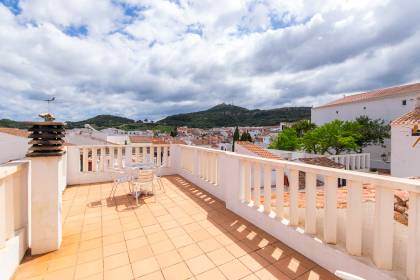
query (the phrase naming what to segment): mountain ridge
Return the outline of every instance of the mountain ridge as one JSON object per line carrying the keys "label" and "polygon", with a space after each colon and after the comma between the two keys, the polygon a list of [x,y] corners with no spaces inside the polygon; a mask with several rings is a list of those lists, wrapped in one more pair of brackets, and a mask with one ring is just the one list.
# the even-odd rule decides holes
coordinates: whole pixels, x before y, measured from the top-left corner
{"label": "mountain ridge", "polygon": [[[310,119],[311,113],[311,107],[284,107],[265,110],[257,109],[249,109],[229,104],[221,103],[206,110],[172,115],[166,117],[154,123],[145,123],[140,120],[134,120],[129,118],[107,114],[98,115],[94,117],[79,121],[70,121],[66,122],[67,129],[76,128],[83,128],[85,124],[89,124],[98,129],[113,127],[128,130],[158,129],[167,131],[174,127],[183,126],[203,128],[238,126],[270,126],[277,125],[281,122],[291,122],[303,119]],[[15,121],[7,119],[0,119],[0,127],[28,128],[28,125],[24,122]]]}

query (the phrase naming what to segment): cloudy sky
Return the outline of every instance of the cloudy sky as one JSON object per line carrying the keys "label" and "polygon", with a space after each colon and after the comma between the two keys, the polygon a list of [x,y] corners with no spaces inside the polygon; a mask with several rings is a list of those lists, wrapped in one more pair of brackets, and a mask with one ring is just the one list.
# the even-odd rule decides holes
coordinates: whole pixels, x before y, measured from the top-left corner
{"label": "cloudy sky", "polygon": [[114,114],[139,119],[150,118],[156,120],[170,114],[200,110],[224,102],[251,108],[271,108],[285,106],[316,105],[348,93],[412,82],[420,81],[420,3],[416,0],[307,0],[168,0],[71,0],[0,0],[0,118],[27,120],[48,109],[43,99],[55,96],[57,101],[50,109],[62,120],[79,120],[99,114]]}

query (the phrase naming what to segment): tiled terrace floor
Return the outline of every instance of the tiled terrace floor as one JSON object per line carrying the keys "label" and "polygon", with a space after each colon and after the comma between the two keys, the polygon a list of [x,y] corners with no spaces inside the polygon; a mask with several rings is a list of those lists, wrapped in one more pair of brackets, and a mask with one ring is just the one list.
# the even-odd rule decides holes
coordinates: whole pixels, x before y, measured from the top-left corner
{"label": "tiled terrace floor", "polygon": [[75,279],[115,279],[119,280],[132,279],[272,279],[336,279],[333,275],[261,230],[257,228],[225,208],[224,204],[178,176],[170,176],[162,179],[166,192],[159,192],[156,200],[152,198],[142,199],[137,206],[133,197],[125,195],[127,188],[122,188],[117,197],[116,205],[107,197],[112,184],[94,184],[67,188],[63,196],[63,242],[60,250],[45,255],[25,258],[15,274],[15,279],[56,279],[60,280]]}

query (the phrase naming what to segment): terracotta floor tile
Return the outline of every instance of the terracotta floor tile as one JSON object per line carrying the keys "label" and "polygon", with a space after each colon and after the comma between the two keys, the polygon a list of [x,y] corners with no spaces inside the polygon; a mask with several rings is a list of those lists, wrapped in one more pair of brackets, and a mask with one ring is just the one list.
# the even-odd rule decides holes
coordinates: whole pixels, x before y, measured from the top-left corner
{"label": "terracotta floor tile", "polygon": [[145,259],[135,262],[131,264],[133,272],[135,277],[138,277],[146,275],[159,270],[160,268],[158,263],[154,257],[150,257],[150,258]]}
{"label": "terracotta floor tile", "polygon": [[126,266],[121,266],[104,272],[104,280],[131,280],[133,279],[133,275],[132,270],[130,265],[124,265]]}
{"label": "terracotta floor tile", "polygon": [[102,238],[98,238],[94,239],[86,241],[82,241],[80,244],[80,246],[79,251],[83,251],[90,250],[95,248],[102,247]]}
{"label": "terracotta floor tile", "polygon": [[186,264],[182,262],[175,265],[169,267],[162,270],[165,280],[178,280],[189,279],[192,275]]}
{"label": "terracotta floor tile", "polygon": [[170,238],[164,233],[166,232],[162,231],[160,232],[158,232],[150,234],[147,235],[147,239],[151,244],[168,239]]}
{"label": "terracotta floor tile", "polygon": [[235,258],[229,251],[222,247],[216,250],[207,253],[208,256],[213,262],[214,263],[219,266],[232,260]]}
{"label": "terracotta floor tile", "polygon": [[149,258],[153,256],[154,255],[152,249],[149,245],[147,245],[145,246],[131,250],[131,249],[128,251],[130,262],[133,263],[137,261]]}
{"label": "terracotta floor tile", "polygon": [[174,251],[167,252],[160,255],[155,256],[161,268],[163,268],[168,267],[183,261],[182,257],[179,254],[176,250],[172,250]]}
{"label": "terracotta floor tile", "polygon": [[104,274],[105,273],[101,272],[96,274],[80,279],[83,280],[103,280],[104,278]]}
{"label": "terracotta floor tile", "polygon": [[278,269],[284,274],[293,279],[298,277],[308,271],[309,271],[309,268],[305,267],[301,262],[293,257],[285,257],[274,263],[273,265]]}
{"label": "terracotta floor tile", "polygon": [[301,280],[339,280],[339,278],[333,275],[333,274],[322,268],[317,266],[318,267],[313,268],[296,279]]}
{"label": "terracotta floor tile", "polygon": [[174,228],[166,230],[166,234],[170,237],[168,238],[172,238],[183,235],[185,235],[188,233],[181,227],[176,227],[178,228]]}
{"label": "terracotta floor tile", "polygon": [[215,267],[214,263],[205,255],[204,254],[190,259],[186,261],[187,264],[190,271],[195,275],[197,275],[204,272],[209,270]]}
{"label": "terracotta floor tile", "polygon": [[105,246],[117,243],[122,242],[126,239],[124,239],[124,235],[121,231],[120,233],[118,233],[106,236],[103,237],[103,245]]}
{"label": "terracotta floor tile", "polygon": [[244,266],[239,260],[236,259],[220,266],[219,267],[219,268],[222,272],[229,280],[233,280],[240,279],[252,273],[251,272],[251,271]]}
{"label": "terracotta floor tile", "polygon": [[210,270],[196,276],[196,279],[199,280],[222,280],[227,278],[221,273],[221,272],[218,268],[214,268]]}
{"label": "terracotta floor tile", "polygon": [[55,258],[49,261],[48,264],[48,271],[63,270],[61,269],[72,267],[76,265],[76,259],[77,259],[76,255],[69,255],[71,256],[66,256],[59,258]]}
{"label": "terracotta floor tile", "polygon": [[157,271],[152,273],[136,278],[136,280],[165,280],[161,272],[162,271]]}
{"label": "terracotta floor tile", "polygon": [[193,243],[194,243],[194,241],[189,235],[185,234],[184,234],[182,235],[181,235],[171,238],[172,243],[174,244],[176,248],[179,248],[184,247]]}
{"label": "terracotta floor tile", "polygon": [[239,258],[240,261],[249,269],[253,272],[255,272],[265,267],[270,265],[270,263],[261,256],[255,252],[251,252],[251,253],[245,255]]}
{"label": "terracotta floor tile", "polygon": [[144,233],[142,229],[141,228],[137,228],[139,229],[135,229],[126,231],[124,231],[123,235],[124,233],[125,240],[128,240],[143,236],[144,236]]}
{"label": "terracotta floor tile", "polygon": [[98,247],[93,249],[80,252],[79,253],[77,256],[77,263],[79,264],[96,260],[104,258],[103,257],[102,247]]}
{"label": "terracotta floor tile", "polygon": [[254,274],[251,274],[241,279],[242,280],[259,280],[261,279]]}
{"label": "terracotta floor tile", "polygon": [[103,247],[103,253],[105,257],[109,256],[123,252],[127,251],[127,248],[125,242],[120,242],[118,243],[117,243],[109,245]]}
{"label": "terracotta floor tile", "polygon": [[72,280],[74,277],[75,268],[73,267],[69,268],[64,269],[48,272],[44,277],[43,279],[46,280],[54,280],[58,279],[63,280]]}
{"label": "terracotta floor tile", "polygon": [[194,241],[197,242],[202,241],[208,239],[212,237],[205,229],[198,229],[198,230],[190,232],[189,233],[189,234]]}
{"label": "terracotta floor tile", "polygon": [[141,247],[148,245],[150,245],[148,240],[145,236],[141,236],[133,239],[127,240],[125,241],[126,243],[127,248],[130,250]]}
{"label": "terracotta floor tile", "polygon": [[126,252],[122,252],[124,253],[121,253],[109,256],[104,258],[104,269],[105,271],[113,269],[122,266],[127,265],[129,264],[129,260],[128,253]]}
{"label": "terracotta floor tile", "polygon": [[277,246],[270,245],[256,251],[257,253],[263,257],[268,261],[271,263],[273,263],[287,256],[287,251],[285,251]]}
{"label": "terracotta floor tile", "polygon": [[169,240],[164,240],[150,245],[154,253],[155,254],[159,254],[170,251],[176,248],[174,246]]}
{"label": "terracotta floor tile", "polygon": [[250,248],[249,248],[244,244],[240,242],[236,243],[233,243],[226,246],[225,247],[231,254],[237,258],[238,258],[247,254],[252,251]]}
{"label": "terracotta floor tile", "polygon": [[98,260],[96,261],[89,262],[81,264],[80,264],[76,266],[76,271],[75,278],[78,279],[93,275],[99,273],[103,271],[103,262],[102,260]]}
{"label": "terracotta floor tile", "polygon": [[257,277],[263,280],[289,280],[293,278],[290,278],[281,272],[276,268],[272,265],[269,266],[264,268],[256,272]]}
{"label": "terracotta floor tile", "polygon": [[205,252],[210,252],[222,247],[222,245],[215,239],[211,238],[211,239],[204,240],[197,243],[200,248]]}
{"label": "terracotta floor tile", "polygon": [[187,260],[200,255],[204,253],[196,244],[191,244],[189,245],[178,249],[179,254],[181,255],[184,260]]}

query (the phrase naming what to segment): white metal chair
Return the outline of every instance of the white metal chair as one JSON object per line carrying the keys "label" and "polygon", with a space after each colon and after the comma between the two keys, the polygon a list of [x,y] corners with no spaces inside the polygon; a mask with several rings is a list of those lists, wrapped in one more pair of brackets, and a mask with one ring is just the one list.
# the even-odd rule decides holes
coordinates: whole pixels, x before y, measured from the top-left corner
{"label": "white metal chair", "polygon": [[121,184],[128,183],[129,191],[132,192],[132,175],[129,171],[129,170],[114,168],[115,169],[111,169],[111,170],[113,177],[113,183],[111,191],[109,195],[113,200],[115,203],[115,195],[118,188]]}
{"label": "white metal chair", "polygon": [[133,178],[132,182],[133,186],[133,191],[136,192],[136,203],[138,203],[138,201],[139,193],[143,192],[147,193],[151,193],[155,198],[156,202],[156,198],[155,194],[156,194],[154,183],[154,178],[155,174],[153,169],[147,169],[145,170],[139,170],[137,174],[138,174],[137,177]]}
{"label": "white metal chair", "polygon": [[163,161],[161,165],[156,167],[155,170],[155,178],[159,186],[159,189],[165,192],[164,184],[163,183],[161,179],[163,175],[163,169],[164,169],[166,165]]}

